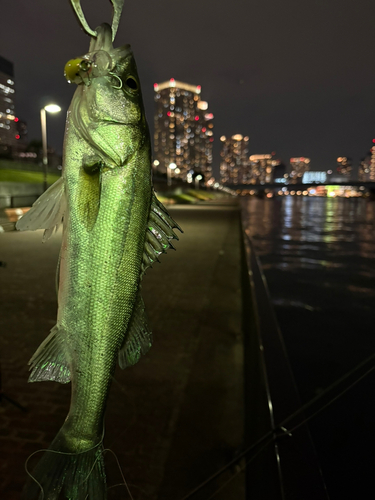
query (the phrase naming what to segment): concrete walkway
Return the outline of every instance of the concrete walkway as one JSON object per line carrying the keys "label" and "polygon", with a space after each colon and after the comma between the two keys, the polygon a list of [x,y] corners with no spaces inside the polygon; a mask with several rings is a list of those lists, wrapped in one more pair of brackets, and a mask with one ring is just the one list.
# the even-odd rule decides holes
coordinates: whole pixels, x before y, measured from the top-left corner
{"label": "concrete walkway", "polygon": [[[148,354],[135,366],[124,371],[117,370],[108,403],[106,422],[105,446],[116,454],[134,500],[179,500],[208,476],[232,459],[243,439],[243,346],[241,328],[240,251],[239,210],[235,204],[174,207],[170,212],[184,230],[175,252],[171,251],[144,278],[143,293],[154,336],[154,345]],[[0,268],[0,356],[3,392],[26,407],[28,411],[24,413],[4,399],[0,404],[0,499],[18,500],[25,480],[24,462],[31,453],[47,447],[62,424],[69,408],[70,386],[50,382],[27,384],[28,369],[27,361],[55,323],[56,307],[54,277],[61,236],[56,234],[46,245],[41,243],[41,232],[26,233],[11,232],[0,234],[0,261],[5,261],[8,267]],[[108,476],[108,499],[130,499],[124,486],[114,486],[122,481],[115,459],[109,452],[105,458]],[[244,477],[241,473],[215,496],[215,500],[244,499]],[[225,475],[195,496],[194,500],[207,499],[230,477]],[[37,456],[30,460],[31,470],[37,460]]]}

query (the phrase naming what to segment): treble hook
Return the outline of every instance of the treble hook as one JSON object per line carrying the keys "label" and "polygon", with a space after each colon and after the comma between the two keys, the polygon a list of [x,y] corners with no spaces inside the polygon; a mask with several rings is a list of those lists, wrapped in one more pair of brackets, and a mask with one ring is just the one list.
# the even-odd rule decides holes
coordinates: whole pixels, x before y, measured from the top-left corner
{"label": "treble hook", "polygon": [[[114,41],[118,28],[119,22],[124,4],[124,0],[110,0],[113,6],[112,27],[112,41]],[[88,24],[86,20],[80,3],[82,0],[71,0],[71,4],[83,28],[90,36],[97,37],[97,32],[91,29]]]}
{"label": "treble hook", "polygon": [[114,78],[116,78],[119,82],[119,86],[112,85],[112,88],[120,90],[122,87],[122,81],[118,75],[112,72],[109,72],[109,76],[110,75]]}

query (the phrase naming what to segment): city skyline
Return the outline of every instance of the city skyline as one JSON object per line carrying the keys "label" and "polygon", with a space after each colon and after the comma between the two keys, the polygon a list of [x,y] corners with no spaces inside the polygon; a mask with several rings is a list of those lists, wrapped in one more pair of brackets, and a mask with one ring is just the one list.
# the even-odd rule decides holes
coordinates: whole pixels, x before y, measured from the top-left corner
{"label": "city skyline", "polygon": [[[201,86],[185,83],[171,78],[163,83],[154,83],[154,101],[153,168],[155,172],[166,174],[169,182],[172,177],[192,182],[195,174],[202,174],[205,181],[214,181],[212,165],[213,161],[213,114],[208,109],[208,102],[201,100]],[[276,152],[269,154],[251,154],[248,158],[249,150],[248,145],[249,137],[237,133],[230,137],[221,136],[220,167],[216,179],[225,184],[265,184],[289,180],[290,183],[298,183],[311,168],[311,158],[293,157],[289,159],[289,168],[281,160],[276,158]],[[15,88],[13,63],[0,56],[0,157],[18,159],[30,156],[37,157],[36,153],[25,153],[27,142],[27,124],[17,117],[14,104]],[[365,182],[375,180],[375,146],[372,146],[363,158],[352,176],[352,158],[343,156],[336,159],[337,168],[325,171],[311,171],[339,182],[342,177]],[[276,167],[286,172],[283,179],[277,178]]]}
{"label": "city skyline", "polygon": [[[164,81],[172,75],[180,81],[195,82],[202,86],[215,118],[214,167],[217,176],[220,159],[218,138],[222,135],[230,136],[239,133],[250,137],[250,150],[255,153],[275,151],[285,164],[292,156],[305,156],[313,158],[313,169],[324,170],[335,167],[337,157],[343,155],[352,158],[354,169],[370,149],[375,132],[375,97],[372,90],[375,77],[375,70],[371,64],[374,42],[371,11],[375,12],[375,6],[361,0],[354,6],[347,0],[340,3],[340,8],[335,2],[311,5],[308,10],[297,2],[289,0],[282,5],[271,0],[261,5],[244,4],[236,0],[229,6],[221,2],[200,2],[193,0],[188,12],[181,6],[166,0],[162,6],[138,2],[123,14],[115,44],[131,43],[139,69],[147,117],[153,134],[153,83]],[[14,63],[17,98],[16,109],[20,118],[28,122],[30,140],[40,138],[39,110],[49,101],[55,101],[64,109],[60,115],[48,118],[48,133],[51,145],[61,152],[64,132],[65,114],[74,89],[63,80],[63,68],[66,61],[88,51],[88,38],[80,31],[68,1],[47,5],[40,0],[31,3],[21,0],[16,4],[9,3],[2,8],[6,20],[0,34],[1,55]],[[86,10],[91,26],[110,19],[110,5],[100,0],[94,0]],[[189,36],[183,37],[179,24],[174,21],[182,16],[194,29]],[[263,35],[267,24],[267,38]]]}

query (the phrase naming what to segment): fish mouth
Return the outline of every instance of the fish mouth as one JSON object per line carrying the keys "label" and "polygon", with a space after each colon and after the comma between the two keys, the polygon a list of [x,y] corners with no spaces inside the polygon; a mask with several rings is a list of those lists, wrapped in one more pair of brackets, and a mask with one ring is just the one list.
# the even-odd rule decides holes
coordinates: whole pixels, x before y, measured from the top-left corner
{"label": "fish mouth", "polygon": [[125,64],[127,59],[132,56],[131,46],[127,44],[114,49],[112,42],[112,28],[106,22],[96,28],[96,36],[91,39],[89,50],[86,54],[68,61],[65,66],[64,71],[64,75],[68,82],[71,83],[90,85],[92,80],[98,77],[110,75],[116,78],[120,78],[117,73],[121,71],[121,67]]}
{"label": "fish mouth", "polygon": [[72,83],[90,85],[93,79],[104,76],[111,76],[118,80],[114,88],[122,88],[122,83],[119,74],[126,65],[127,60],[132,56],[132,50],[129,44],[108,51],[103,48],[89,52],[84,55],[74,59],[69,60],[66,64],[64,70],[64,75],[68,83]]}

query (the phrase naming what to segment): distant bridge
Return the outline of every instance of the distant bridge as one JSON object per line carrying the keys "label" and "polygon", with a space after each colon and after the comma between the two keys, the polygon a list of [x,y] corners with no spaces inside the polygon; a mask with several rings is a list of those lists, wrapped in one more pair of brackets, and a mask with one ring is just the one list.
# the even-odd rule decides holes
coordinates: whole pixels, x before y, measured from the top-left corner
{"label": "distant bridge", "polygon": [[300,190],[302,191],[312,187],[325,186],[344,186],[363,187],[367,190],[371,192],[375,192],[375,181],[368,182],[352,181],[349,180],[344,182],[339,183],[335,182],[330,182],[320,183],[316,182],[304,183],[293,183],[286,184],[280,183],[258,184],[225,184],[225,186],[233,190],[253,190],[257,191],[270,190],[280,190],[285,187],[289,190]]}

